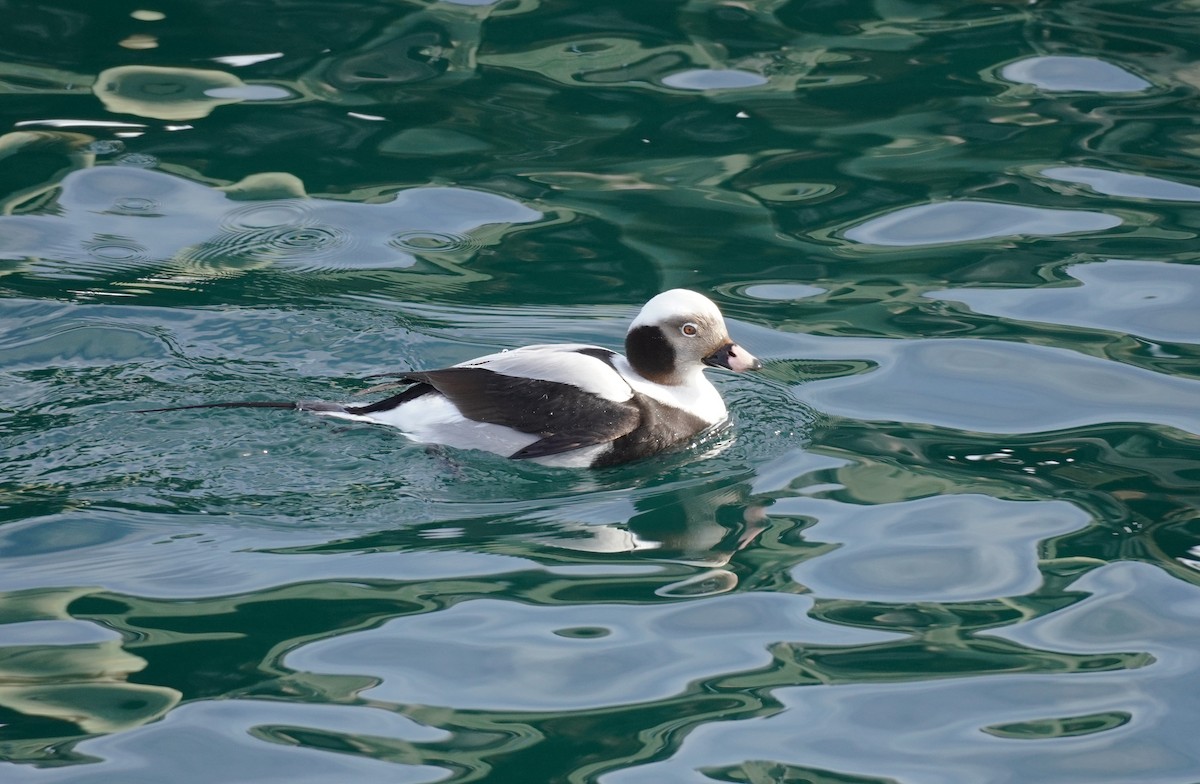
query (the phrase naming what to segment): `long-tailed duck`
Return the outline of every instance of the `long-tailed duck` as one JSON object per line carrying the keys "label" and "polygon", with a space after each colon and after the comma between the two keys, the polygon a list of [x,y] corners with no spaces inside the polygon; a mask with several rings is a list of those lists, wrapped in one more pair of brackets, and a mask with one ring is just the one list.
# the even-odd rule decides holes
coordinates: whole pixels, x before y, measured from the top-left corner
{"label": "long-tailed duck", "polygon": [[344,405],[329,403],[257,402],[210,403],[150,410],[161,411],[214,407],[294,408],[343,419],[392,425],[414,441],[487,451],[513,458],[566,467],[603,467],[653,455],[727,419],[727,409],[719,393],[703,373],[704,366],[722,367],[738,372],[762,368],[759,360],[730,340],[722,314],[711,300],[690,290],[674,289],[651,298],[633,321],[625,339],[626,357],[603,347],[579,344],[534,345],[479,357],[444,369],[381,374],[398,379],[384,388],[407,386],[402,392],[370,404]]}

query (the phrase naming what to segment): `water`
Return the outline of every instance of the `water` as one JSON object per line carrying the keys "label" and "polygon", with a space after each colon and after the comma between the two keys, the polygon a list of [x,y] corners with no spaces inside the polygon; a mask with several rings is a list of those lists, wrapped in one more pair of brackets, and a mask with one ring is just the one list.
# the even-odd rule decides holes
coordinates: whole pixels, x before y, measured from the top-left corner
{"label": "water", "polygon": [[[4,4],[0,69],[6,135],[0,137],[0,778],[7,782],[765,782],[1195,784],[1200,634],[1200,284],[1196,115],[1200,22],[1194,2],[603,2]],[[235,399],[354,399],[379,371],[438,366],[523,343],[563,340],[619,346],[628,320],[650,295],[680,285],[709,293],[728,315],[734,337],[768,363],[761,375],[713,375],[732,412],[732,427],[661,458],[598,472],[558,470],[414,444],[390,432],[287,411],[215,410],[132,416],[132,408]]]}

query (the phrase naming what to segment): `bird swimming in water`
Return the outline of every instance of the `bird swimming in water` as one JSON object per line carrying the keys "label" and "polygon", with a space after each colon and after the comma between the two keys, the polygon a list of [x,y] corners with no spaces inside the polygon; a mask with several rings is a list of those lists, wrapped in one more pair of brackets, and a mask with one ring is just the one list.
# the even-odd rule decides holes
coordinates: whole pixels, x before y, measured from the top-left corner
{"label": "bird swimming in water", "polygon": [[562,467],[606,467],[656,454],[726,420],[726,403],[703,372],[706,367],[722,367],[738,372],[761,369],[761,362],[730,339],[722,314],[709,298],[687,289],[672,289],[649,299],[631,324],[625,340],[626,356],[602,347],[580,344],[542,344],[491,354],[442,369],[381,374],[398,379],[382,388],[406,387],[403,391],[373,403],[355,406],[320,402],[223,402],[150,409],[141,413],[216,407],[290,408],[342,419],[395,426],[413,441],[470,449],[479,449],[509,457]]}

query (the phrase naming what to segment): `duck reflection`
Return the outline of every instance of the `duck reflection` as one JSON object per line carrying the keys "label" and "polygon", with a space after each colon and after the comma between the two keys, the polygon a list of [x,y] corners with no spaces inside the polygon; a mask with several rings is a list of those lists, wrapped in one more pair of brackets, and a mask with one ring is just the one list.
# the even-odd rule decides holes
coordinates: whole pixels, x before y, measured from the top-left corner
{"label": "duck reflection", "polygon": [[[471,549],[506,553],[573,566],[612,561],[606,556],[687,567],[688,576],[654,588],[656,594],[667,596],[697,596],[729,592],[738,586],[738,576],[728,567],[734,556],[755,541],[770,526],[766,508],[770,500],[754,495],[749,480],[724,478],[687,481],[669,473],[654,480],[669,484],[628,488],[629,475],[643,469],[636,464],[577,482],[570,497],[482,504],[475,515],[461,515],[448,526],[444,515],[434,512],[435,521],[411,523],[396,528],[309,546],[271,550],[283,554],[396,551],[441,549],[460,550],[467,544]],[[678,569],[656,573],[656,579],[678,577]]]}
{"label": "duck reflection", "polygon": [[765,505],[751,499],[747,482],[698,491],[693,488],[673,490],[634,501],[632,512],[626,520],[594,523],[564,523],[557,534],[538,539],[549,546],[585,553],[632,553],[655,560],[708,568],[683,579],[659,587],[655,592],[663,596],[700,596],[729,592],[738,586],[738,576],[726,567],[734,555],[754,541],[768,526]]}

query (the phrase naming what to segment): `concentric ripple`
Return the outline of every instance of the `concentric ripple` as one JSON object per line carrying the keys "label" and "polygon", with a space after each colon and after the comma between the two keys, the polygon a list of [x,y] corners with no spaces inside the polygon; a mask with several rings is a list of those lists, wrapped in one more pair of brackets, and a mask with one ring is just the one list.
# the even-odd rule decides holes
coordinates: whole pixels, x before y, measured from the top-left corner
{"label": "concentric ripple", "polygon": [[136,215],[147,216],[158,213],[159,204],[156,200],[144,197],[131,196],[116,199],[109,211],[115,213],[126,215]]}
{"label": "concentric ripple", "polygon": [[181,260],[186,264],[198,265],[215,271],[253,268],[282,262],[308,269],[342,266],[335,259],[354,243],[347,229],[331,225],[307,226],[286,225],[267,229],[223,232],[184,253]]}
{"label": "concentric ripple", "polygon": [[480,248],[480,243],[468,235],[462,235],[446,232],[413,230],[397,233],[389,240],[388,245],[410,253],[442,253],[463,250],[474,250]]}
{"label": "concentric ripple", "polygon": [[99,237],[85,244],[84,248],[87,253],[93,257],[107,261],[127,262],[144,261],[150,258],[147,249],[140,244],[127,238],[115,237]]}
{"label": "concentric ripple", "polygon": [[313,219],[313,208],[308,202],[298,199],[290,199],[251,203],[228,212],[220,222],[222,229],[234,233],[286,227],[298,227],[307,226]]}

